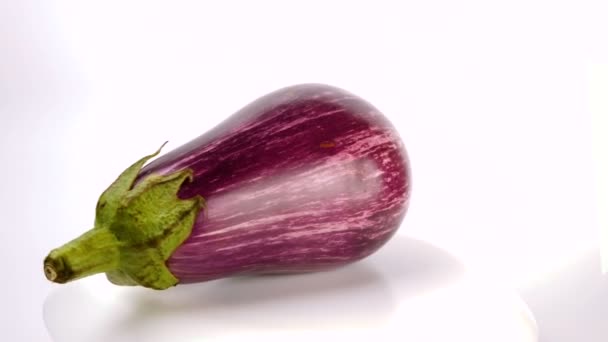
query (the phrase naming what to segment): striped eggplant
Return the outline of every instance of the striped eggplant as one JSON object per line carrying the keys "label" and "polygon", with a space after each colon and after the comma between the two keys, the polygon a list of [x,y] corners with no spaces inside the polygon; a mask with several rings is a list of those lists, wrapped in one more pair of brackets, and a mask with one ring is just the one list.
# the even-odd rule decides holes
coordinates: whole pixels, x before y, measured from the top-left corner
{"label": "striped eggplant", "polygon": [[410,170],[406,152],[395,128],[377,109],[357,96],[338,88],[317,84],[306,84],[284,88],[262,97],[242,109],[210,131],[145,165],[157,152],[141,159],[125,170],[101,196],[97,204],[94,228],[68,243],[51,251],[44,262],[44,273],[51,282],[63,283],[97,273],[105,273],[111,282],[120,285],[138,285],[155,289],[165,289],[180,283],[190,283],[246,274],[309,272],[333,268],[362,259],[380,248],[397,230],[407,210],[410,191]]}

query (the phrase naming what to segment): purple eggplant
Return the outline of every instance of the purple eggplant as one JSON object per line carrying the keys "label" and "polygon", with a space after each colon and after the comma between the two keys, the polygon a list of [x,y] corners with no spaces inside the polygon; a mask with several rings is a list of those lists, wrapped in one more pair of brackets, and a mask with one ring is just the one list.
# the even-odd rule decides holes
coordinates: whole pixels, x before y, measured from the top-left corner
{"label": "purple eggplant", "polygon": [[386,243],[399,227],[407,210],[411,186],[409,163],[403,144],[391,123],[374,107],[359,97],[338,88],[317,84],[306,84],[284,88],[262,97],[242,109],[210,131],[144,166],[156,153],[141,159],[126,170],[101,196],[97,206],[95,227],[76,239],[52,251],[44,262],[44,271],[49,280],[62,283],[104,271],[110,281],[119,285],[139,285],[156,289],[164,289],[179,283],[190,283],[246,274],[289,273],[325,270],[357,261],[373,253]]}

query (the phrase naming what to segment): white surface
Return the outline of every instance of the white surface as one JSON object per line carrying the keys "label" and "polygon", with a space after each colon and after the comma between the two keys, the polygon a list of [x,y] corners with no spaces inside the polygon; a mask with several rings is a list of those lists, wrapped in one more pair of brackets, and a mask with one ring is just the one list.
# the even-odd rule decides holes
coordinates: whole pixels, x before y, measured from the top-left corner
{"label": "white surface", "polygon": [[541,342],[567,342],[574,341],[597,342],[605,342],[608,335],[608,326],[605,321],[608,316],[608,278],[600,273],[600,260],[598,250],[594,249],[584,253],[555,274],[548,276],[535,286],[522,291],[521,295],[533,312],[539,327]]}
{"label": "white surface", "polygon": [[[96,197],[126,165],[169,139],[171,149],[202,133],[256,97],[283,86],[303,82],[323,82],[343,87],[368,99],[389,116],[400,131],[410,153],[414,175],[412,206],[400,233],[427,241],[452,253],[480,273],[508,287],[523,289],[539,288],[556,273],[573,274],[567,270],[576,258],[599,245],[594,187],[588,69],[608,62],[606,9],[603,1],[525,1],[495,2],[480,1],[328,2],[154,2],[18,1],[0,0],[0,177],[3,181],[0,199],[3,280],[0,286],[0,329],[5,340],[49,340],[42,318],[42,304],[51,302],[53,286],[45,281],[40,265],[47,251],[91,227]],[[546,310],[539,322],[541,340],[563,324]],[[596,315],[601,310],[591,303],[577,315]],[[570,288],[554,295],[565,298],[580,289]],[[113,293],[106,284],[98,294]],[[449,322],[436,323],[438,330]]]}
{"label": "white surface", "polygon": [[467,273],[458,261],[445,252],[420,241],[397,236],[382,251],[365,261],[336,271],[292,276],[276,276],[226,279],[210,283],[177,287],[161,293],[135,288],[109,288],[104,279],[93,279],[63,287],[52,292],[44,303],[44,317],[51,336],[60,342],[151,341],[256,341],[302,341],[311,339],[361,341],[380,339],[384,341],[461,341],[536,342],[535,324],[525,305],[513,292],[489,281]]}

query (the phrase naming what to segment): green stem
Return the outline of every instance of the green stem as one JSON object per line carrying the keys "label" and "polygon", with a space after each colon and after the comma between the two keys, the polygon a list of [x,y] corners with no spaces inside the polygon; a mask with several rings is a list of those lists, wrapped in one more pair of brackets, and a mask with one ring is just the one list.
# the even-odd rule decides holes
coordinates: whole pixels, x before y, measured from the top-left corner
{"label": "green stem", "polygon": [[58,283],[64,283],[87,276],[99,273],[107,272],[118,268],[120,259],[119,242],[111,231],[106,228],[100,228],[90,230],[79,237],[52,251],[44,261],[44,271],[47,278],[51,281]]}
{"label": "green stem", "polygon": [[44,273],[51,282],[63,283],[98,273],[104,273],[111,282],[118,285],[139,285],[154,289],[166,289],[175,285],[180,281],[171,272],[166,263],[171,254],[187,239],[191,232],[197,216],[204,208],[204,199],[198,195],[188,199],[181,199],[177,195],[183,184],[193,179],[193,172],[189,169],[183,169],[166,175],[152,173],[135,182],[146,161],[158,154],[159,150],[153,154],[142,158],[130,166],[103,192],[98,201],[94,228],[76,239],[52,251],[44,261]]}

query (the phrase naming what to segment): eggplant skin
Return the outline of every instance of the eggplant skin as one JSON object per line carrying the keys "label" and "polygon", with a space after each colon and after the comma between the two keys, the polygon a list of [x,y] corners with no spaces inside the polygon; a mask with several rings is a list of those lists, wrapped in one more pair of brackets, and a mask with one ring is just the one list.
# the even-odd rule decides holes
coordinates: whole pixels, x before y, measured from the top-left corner
{"label": "eggplant skin", "polygon": [[139,173],[139,180],[150,174],[168,174],[185,169],[193,170],[193,180],[183,184],[179,192],[179,198],[188,198],[198,195],[206,199],[206,208],[199,212],[190,235],[167,260],[168,269],[183,283],[198,282],[244,274],[283,273],[317,271],[348,264],[370,255],[386,243],[399,227],[407,210],[411,188],[409,161],[401,139],[392,124],[374,107],[362,99],[342,89],[320,84],[304,84],[284,88],[262,97],[242,109],[212,130],[151,162]]}

